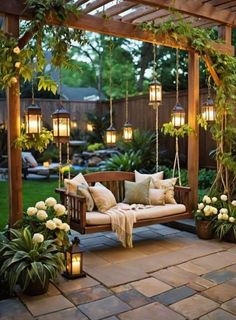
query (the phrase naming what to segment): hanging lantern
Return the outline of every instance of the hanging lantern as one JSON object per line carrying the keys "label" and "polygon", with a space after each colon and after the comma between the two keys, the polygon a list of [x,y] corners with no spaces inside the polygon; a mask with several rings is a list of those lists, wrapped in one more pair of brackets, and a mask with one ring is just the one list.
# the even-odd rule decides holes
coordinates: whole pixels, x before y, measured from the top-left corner
{"label": "hanging lantern", "polygon": [[212,122],[210,121],[215,121],[216,115],[215,106],[212,98],[208,97],[206,101],[202,106],[201,109],[202,117],[207,121]]}
{"label": "hanging lantern", "polygon": [[106,145],[111,147],[115,145],[117,140],[117,132],[115,128],[114,128],[112,124],[106,129],[105,139],[106,143]]}
{"label": "hanging lantern", "polygon": [[89,132],[93,132],[93,127],[92,123],[88,122],[87,123],[87,131]]}
{"label": "hanging lantern", "polygon": [[53,124],[53,131],[54,141],[57,143],[66,143],[69,141],[70,133],[70,115],[68,111],[62,106],[61,106],[52,114]]}
{"label": "hanging lantern", "polygon": [[176,103],[176,104],[172,111],[171,118],[172,123],[174,126],[175,127],[180,127],[185,124],[185,112],[184,108],[179,104],[181,103]]}
{"label": "hanging lantern", "polygon": [[128,122],[126,121],[123,127],[123,137],[124,141],[128,142],[132,141],[133,135],[133,129],[132,125]]}
{"label": "hanging lantern", "polygon": [[66,266],[66,270],[64,274],[63,274],[66,278],[71,279],[79,278],[81,277],[85,277],[86,275],[84,271],[83,270],[83,252],[80,248],[79,245],[80,241],[78,237],[75,237],[73,240],[71,245],[65,254]]}
{"label": "hanging lantern", "polygon": [[162,101],[162,86],[158,81],[154,80],[149,86],[149,104],[155,106],[155,105],[159,105]]}
{"label": "hanging lantern", "polygon": [[38,105],[32,104],[26,109],[25,115],[26,131],[27,134],[38,134],[41,132],[42,126],[42,118],[41,109]]}

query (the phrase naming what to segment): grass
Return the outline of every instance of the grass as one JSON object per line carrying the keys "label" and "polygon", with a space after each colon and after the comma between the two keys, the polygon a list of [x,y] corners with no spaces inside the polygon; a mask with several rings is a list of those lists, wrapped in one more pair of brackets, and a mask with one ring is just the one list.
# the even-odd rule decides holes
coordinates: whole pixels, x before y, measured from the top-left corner
{"label": "grass", "polygon": [[[29,206],[34,206],[37,201],[44,200],[48,197],[52,196],[58,199],[58,195],[54,191],[58,185],[58,181],[56,180],[47,181],[43,180],[34,181],[30,180],[23,180],[23,206],[25,211]],[[8,197],[8,183],[1,181],[0,184],[0,193],[1,197],[0,204],[0,231],[4,228],[8,221],[9,210]]]}

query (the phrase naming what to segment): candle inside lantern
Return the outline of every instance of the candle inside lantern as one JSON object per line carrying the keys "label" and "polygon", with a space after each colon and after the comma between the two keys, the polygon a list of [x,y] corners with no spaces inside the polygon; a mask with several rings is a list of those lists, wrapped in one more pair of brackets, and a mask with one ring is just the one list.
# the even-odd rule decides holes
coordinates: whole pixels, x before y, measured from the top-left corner
{"label": "candle inside lantern", "polygon": [[47,168],[50,166],[48,165],[50,165],[48,161],[44,162],[43,161],[43,166]]}
{"label": "candle inside lantern", "polygon": [[75,274],[80,274],[81,270],[81,261],[80,256],[76,256],[72,258],[72,272],[73,276]]}

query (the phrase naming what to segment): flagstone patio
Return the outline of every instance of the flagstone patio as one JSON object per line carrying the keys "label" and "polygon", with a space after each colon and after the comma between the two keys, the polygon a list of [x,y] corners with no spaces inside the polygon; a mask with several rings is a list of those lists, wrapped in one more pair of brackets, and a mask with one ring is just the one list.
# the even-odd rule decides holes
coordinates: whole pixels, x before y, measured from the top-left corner
{"label": "flagstone patio", "polygon": [[103,233],[81,236],[81,245],[85,251],[84,267],[88,277],[74,280],[67,280],[60,276],[54,284],[51,284],[47,294],[35,297],[29,297],[19,293],[17,297],[0,301],[0,320],[19,319],[58,320],[62,319],[91,320],[98,320],[102,319],[111,320],[170,320],[192,319],[211,320],[225,320],[236,319],[236,245],[215,240],[205,241],[198,239],[196,235],[160,225],[134,229],[134,249],[123,249],[113,233]]}

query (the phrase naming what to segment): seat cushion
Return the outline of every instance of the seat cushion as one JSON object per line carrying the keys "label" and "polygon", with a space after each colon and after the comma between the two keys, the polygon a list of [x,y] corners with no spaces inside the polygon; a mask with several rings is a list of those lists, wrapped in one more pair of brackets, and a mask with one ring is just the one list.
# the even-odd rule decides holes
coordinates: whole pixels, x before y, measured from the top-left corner
{"label": "seat cushion", "polygon": [[182,213],[186,212],[186,207],[182,204],[165,204],[164,206],[162,205],[155,206],[142,209],[135,210],[137,220],[141,220],[145,219],[162,217],[180,213]]}
{"label": "seat cushion", "polygon": [[86,223],[89,225],[100,225],[111,224],[111,220],[109,215],[101,213],[102,212],[93,211],[91,212],[86,212]]}

